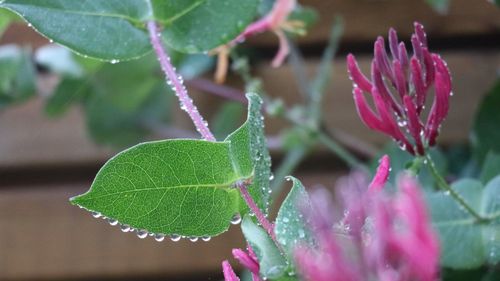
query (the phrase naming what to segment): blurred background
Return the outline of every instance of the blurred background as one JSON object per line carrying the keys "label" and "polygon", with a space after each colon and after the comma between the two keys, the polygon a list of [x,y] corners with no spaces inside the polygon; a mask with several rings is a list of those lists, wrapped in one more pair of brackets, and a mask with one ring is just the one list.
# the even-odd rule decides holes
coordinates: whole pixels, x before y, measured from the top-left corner
{"label": "blurred background", "polygon": [[[20,97],[10,99],[0,98],[0,280],[221,280],[220,261],[230,257],[232,248],[244,246],[238,226],[208,242],[171,241],[157,242],[153,239],[138,239],[133,233],[124,233],[102,220],[95,219],[88,213],[69,204],[68,199],[87,190],[100,166],[111,156],[122,148],[146,140],[196,136],[185,113],[179,110],[174,96],[168,92],[154,58],[146,57],[138,61],[113,64],[85,60],[53,45],[22,22],[15,22],[8,26],[0,39],[0,61],[11,52],[19,54],[16,69],[25,74],[16,83]],[[324,109],[325,125],[341,142],[349,144],[352,136],[361,141],[361,145],[349,147],[355,153],[367,159],[374,155],[375,148],[385,145],[386,138],[365,128],[358,118],[352,101],[351,84],[346,73],[345,56],[348,52],[354,53],[367,74],[371,57],[373,42],[378,35],[386,36],[388,29],[394,26],[402,40],[409,42],[414,20],[421,22],[426,28],[432,52],[440,53],[448,63],[454,81],[454,95],[451,100],[450,113],[439,140],[444,147],[454,147],[469,142],[469,132],[478,103],[496,81],[500,67],[500,9],[485,0],[425,1],[421,0],[300,0],[301,4],[317,10],[318,19],[305,36],[297,38],[297,45],[303,55],[305,75],[314,73],[327,42],[335,16],[342,16],[344,31],[336,59],[332,61],[333,73],[325,95]],[[207,93],[212,87],[214,58],[192,58],[179,55],[177,59],[188,79],[187,85],[201,112],[209,119],[217,134],[221,136],[237,127],[245,118],[245,106],[237,103],[225,103],[221,98]],[[272,97],[281,97],[286,105],[300,101],[300,84],[289,63],[276,70],[269,65],[278,41],[272,34],[262,34],[245,43],[253,75],[261,77],[265,91]],[[341,161],[318,146],[298,167],[294,174],[308,186],[321,185],[332,186],[336,177],[348,168]],[[287,123],[275,118],[267,118],[265,131],[272,137],[287,128]],[[230,73],[225,83],[241,91],[245,88],[240,77]],[[284,152],[280,144],[271,148],[275,168],[282,161]],[[12,65],[7,63],[0,67],[0,83],[7,77]],[[23,69],[23,57],[28,67]]]}

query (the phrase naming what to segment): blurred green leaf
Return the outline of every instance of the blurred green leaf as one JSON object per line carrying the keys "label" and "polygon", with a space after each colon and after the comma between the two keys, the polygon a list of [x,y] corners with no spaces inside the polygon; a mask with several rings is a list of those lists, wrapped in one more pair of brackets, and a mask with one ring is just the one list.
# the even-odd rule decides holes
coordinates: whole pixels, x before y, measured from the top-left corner
{"label": "blurred green leaf", "polygon": [[450,0],[426,0],[426,1],[433,9],[439,13],[444,14],[446,14],[448,11],[450,3]]}
{"label": "blurred green leaf", "polygon": [[260,275],[266,279],[270,279],[274,280],[283,276],[288,266],[286,260],[265,230],[255,224],[249,216],[245,216],[241,225],[242,231],[247,241],[251,246],[255,253],[258,259],[260,267]]}
{"label": "blurred green leaf", "polygon": [[225,102],[220,108],[210,123],[212,128],[212,130],[217,139],[223,139],[237,128],[240,123],[243,116],[244,111],[244,107],[241,103],[233,102]]}
{"label": "blurred green leaf", "polygon": [[287,197],[283,202],[280,208],[275,222],[275,226],[274,230],[278,241],[285,250],[288,255],[289,261],[294,259],[293,253],[296,247],[300,245],[314,245],[314,240],[302,212],[304,209],[311,208],[311,203],[308,194],[300,181],[292,176],[288,178],[293,182],[293,186]]}
{"label": "blurred green leaf", "polygon": [[481,174],[480,174],[479,178],[483,184],[487,183],[492,179],[497,176],[500,175],[500,154],[498,153],[491,152],[487,154],[487,155],[481,170]]}
{"label": "blurred green leaf", "polygon": [[35,93],[35,71],[34,66],[31,60],[31,52],[26,49],[22,49],[14,45],[6,45],[1,47],[0,48],[0,108],[13,104],[25,101]]}
{"label": "blurred green leaf", "polygon": [[472,179],[462,179],[452,184],[452,186],[464,199],[471,207],[480,213],[483,217],[492,218],[493,221],[486,223],[479,223],[467,212],[449,195],[443,192],[427,194],[428,203],[431,211],[432,220],[434,225],[438,231],[441,242],[441,263],[443,266],[457,269],[471,269],[476,268],[487,263],[492,264],[497,264],[500,258],[500,177],[496,177],[484,187],[480,181]]}
{"label": "blurred green leaf", "polygon": [[500,79],[498,79],[492,89],[486,95],[483,99],[476,114],[472,132],[472,140],[477,158],[479,163],[482,163],[484,158],[489,151],[500,153],[500,130],[497,128],[500,123],[500,111],[498,110],[500,107]]}
{"label": "blurred green leaf", "polygon": [[0,37],[1,37],[7,28],[12,22],[20,20],[19,19],[19,17],[15,14],[7,10],[0,10]]}
{"label": "blurred green leaf", "polygon": [[90,90],[88,85],[85,80],[67,77],[65,77],[58,85],[53,93],[47,100],[45,107],[45,112],[48,116],[53,117],[58,117],[64,114],[68,110],[70,106],[77,102],[82,101],[84,97],[90,94]]}

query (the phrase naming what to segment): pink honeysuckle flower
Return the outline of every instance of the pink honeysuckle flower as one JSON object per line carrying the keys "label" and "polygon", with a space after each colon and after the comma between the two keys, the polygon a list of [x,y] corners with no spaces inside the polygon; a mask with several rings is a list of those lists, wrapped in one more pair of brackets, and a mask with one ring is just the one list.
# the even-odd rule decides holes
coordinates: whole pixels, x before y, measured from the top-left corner
{"label": "pink honeysuckle flower", "polygon": [[272,67],[279,67],[283,62],[289,53],[289,46],[284,31],[293,31],[295,28],[304,26],[299,22],[293,22],[287,21],[288,17],[296,7],[297,1],[295,0],[277,0],[269,13],[259,20],[249,25],[235,40],[235,42],[242,42],[247,38],[258,33],[269,31],[273,32],[278,36],[279,42],[279,50],[272,62]]}
{"label": "pink honeysuckle flower", "polygon": [[[437,237],[432,229],[420,190],[415,180],[408,175],[401,175],[397,182],[399,193],[391,198],[382,190],[378,192],[367,192],[367,181],[359,173],[355,173],[340,180],[338,188],[343,189],[342,197],[346,208],[345,215],[351,219],[343,219],[340,224],[334,222],[335,205],[326,190],[318,190],[311,195],[312,209],[304,211],[317,242],[315,247],[298,247],[294,255],[300,273],[306,281],[333,281],[337,280],[350,281],[378,280],[383,281],[437,281],[439,258],[439,246]],[[345,227],[345,231],[338,231],[338,225]]]}
{"label": "pink honeysuckle flower", "polygon": [[253,281],[262,281],[259,274],[260,266],[257,258],[250,245],[247,246],[248,252],[243,251],[245,250],[237,249],[233,249],[232,252],[234,258],[238,260],[242,266],[243,266],[251,272]]}
{"label": "pink honeysuckle flower", "polygon": [[390,159],[388,155],[384,155],[379,161],[379,165],[377,169],[374,177],[368,187],[369,190],[373,190],[377,191],[382,189],[384,187],[388,180],[390,173]]}
{"label": "pink honeysuckle flower", "polygon": [[[390,136],[405,150],[414,155],[424,155],[426,147],[435,145],[441,125],[448,113],[449,103],[449,98],[452,94],[450,74],[445,62],[439,55],[431,53],[428,48],[427,37],[421,24],[415,23],[415,32],[411,38],[413,50],[413,56],[409,59],[404,42],[399,42],[395,29],[390,29],[388,38],[392,62],[387,53],[384,40],[381,36],[374,43],[374,58],[371,65],[371,79],[367,78],[361,71],[354,56],[350,53],[347,58],[347,68],[354,85],[353,94],[356,107],[361,120],[371,129],[384,133]],[[428,93],[434,84],[434,99],[425,122],[422,117]],[[370,93],[374,102],[375,111],[371,109],[366,100],[365,93]]]}
{"label": "pink honeysuckle flower", "polygon": [[240,281],[240,280],[235,273],[230,264],[227,260],[226,260],[222,262],[222,266],[224,278],[225,281]]}

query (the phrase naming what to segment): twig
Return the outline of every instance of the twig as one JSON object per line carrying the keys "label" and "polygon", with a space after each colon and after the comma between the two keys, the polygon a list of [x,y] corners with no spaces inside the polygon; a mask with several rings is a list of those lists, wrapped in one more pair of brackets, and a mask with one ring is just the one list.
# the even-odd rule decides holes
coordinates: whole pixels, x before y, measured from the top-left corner
{"label": "twig", "polygon": [[231,87],[226,86],[217,84],[207,79],[201,78],[197,78],[186,81],[188,86],[196,89],[202,91],[224,98],[246,104],[248,103],[243,92]]}

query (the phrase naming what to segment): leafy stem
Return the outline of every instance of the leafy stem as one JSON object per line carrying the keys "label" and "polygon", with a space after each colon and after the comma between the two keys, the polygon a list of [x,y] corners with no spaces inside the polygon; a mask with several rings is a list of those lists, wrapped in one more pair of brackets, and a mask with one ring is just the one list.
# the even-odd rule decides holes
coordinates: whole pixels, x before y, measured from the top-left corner
{"label": "leafy stem", "polygon": [[214,136],[209,129],[207,123],[203,118],[189,96],[182,80],[182,77],[177,74],[175,69],[171,63],[170,58],[167,53],[161,42],[160,31],[155,21],[148,21],[147,26],[149,33],[151,43],[157,56],[163,71],[167,79],[167,84],[172,87],[179,99],[181,106],[181,108],[187,112],[196,128],[205,140],[212,141],[216,140]]}
{"label": "leafy stem", "polygon": [[[160,37],[160,32],[156,22],[148,20],[147,25],[151,42],[167,80],[167,84],[171,86],[178,97],[181,105],[181,108],[186,111],[192,120],[195,126],[204,139],[208,141],[217,141],[208,127],[207,123],[203,118],[189,96],[185,87],[181,76],[177,74],[164,47],[163,46]],[[248,206],[255,215],[262,226],[274,241],[278,248],[280,248],[280,244],[278,243],[274,234],[274,229],[272,224],[267,219],[255,202],[248,191],[246,183],[238,182],[237,186],[243,198]]]}
{"label": "leafy stem", "polygon": [[467,203],[463,197],[449,185],[446,181],[440,174],[437,170],[433,161],[429,153],[424,156],[432,175],[436,181],[439,187],[449,194],[452,198],[472,216],[478,221],[476,222],[484,223],[489,221],[489,219],[483,217]]}

